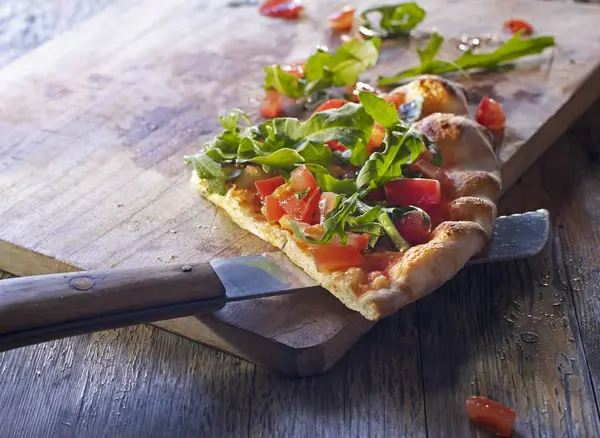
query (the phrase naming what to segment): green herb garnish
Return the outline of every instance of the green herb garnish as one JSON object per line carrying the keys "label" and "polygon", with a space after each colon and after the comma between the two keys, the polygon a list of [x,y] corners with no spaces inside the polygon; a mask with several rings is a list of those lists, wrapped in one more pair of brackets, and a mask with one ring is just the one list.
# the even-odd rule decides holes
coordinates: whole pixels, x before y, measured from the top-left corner
{"label": "green herb garnish", "polygon": [[334,86],[340,86],[354,85],[358,80],[362,72],[373,67],[377,62],[379,55],[380,39],[376,38],[367,41],[351,40],[343,44],[333,53],[324,48],[317,49],[316,53],[309,57],[304,67],[304,78],[299,78],[292,74],[283,70],[279,65],[268,66],[264,68],[266,73],[264,85],[264,89],[274,89],[283,94],[295,99],[306,97]]}
{"label": "green herb garnish", "polygon": [[[394,5],[385,5],[372,7],[365,10],[360,15],[365,21],[360,30],[363,35],[370,37],[379,37],[383,39],[392,38],[409,35],[411,31],[425,18],[426,12],[417,3],[411,2],[409,3],[402,3]],[[377,26],[368,18],[375,13],[380,13],[379,22]]]}
{"label": "green herb garnish", "polygon": [[445,38],[434,32],[426,48],[417,50],[420,60],[420,65],[403,71],[391,77],[380,77],[377,85],[392,85],[423,74],[434,74],[441,75],[454,72],[472,70],[490,70],[495,69],[502,65],[523,57],[540,53],[545,49],[555,45],[555,39],[550,36],[544,36],[532,38],[522,38],[520,33],[516,33],[507,41],[491,52],[481,53],[470,51],[464,53],[453,61],[435,59]]}

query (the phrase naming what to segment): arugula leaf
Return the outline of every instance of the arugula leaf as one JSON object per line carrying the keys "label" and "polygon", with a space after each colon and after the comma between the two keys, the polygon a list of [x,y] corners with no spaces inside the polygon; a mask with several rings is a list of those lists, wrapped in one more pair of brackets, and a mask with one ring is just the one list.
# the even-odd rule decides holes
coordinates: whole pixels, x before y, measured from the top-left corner
{"label": "arugula leaf", "polygon": [[376,152],[371,155],[359,172],[357,179],[357,185],[359,188],[368,187],[368,189],[373,189],[388,181],[402,176],[402,166],[411,163],[423,153],[425,149],[425,143],[421,134],[414,130],[410,129],[400,121],[394,128],[388,129],[384,140],[385,148],[382,152]]}
{"label": "arugula leaf", "polygon": [[219,121],[220,123],[226,131],[236,131],[239,125],[240,119],[244,120],[248,126],[251,124],[249,119],[247,115],[240,109],[235,108],[230,110],[227,116],[220,116]]}
{"label": "arugula leaf", "polygon": [[[376,6],[365,10],[360,15],[365,21],[362,27],[361,32],[367,36],[378,36],[384,39],[409,35],[410,31],[416,27],[426,16],[426,12],[414,2],[391,5]],[[374,24],[369,20],[368,15],[377,12],[380,14],[379,29],[375,29]]]}
{"label": "arugula leaf", "polygon": [[356,182],[351,179],[344,179],[340,180],[335,178],[327,173],[318,173],[315,177],[318,184],[322,192],[331,192],[340,194],[351,195],[357,191]]}
{"label": "arugula leaf", "polygon": [[393,103],[387,103],[384,99],[365,91],[359,91],[359,99],[365,110],[373,119],[385,128],[390,128],[398,123],[398,113]]}
{"label": "arugula leaf", "polygon": [[295,168],[296,164],[305,162],[303,158],[295,149],[283,148],[267,155],[259,156],[254,157],[248,160],[262,165],[287,170],[291,170]]}
{"label": "arugula leaf", "polygon": [[298,153],[304,160],[304,162],[310,162],[310,163],[322,166],[327,166],[331,162],[332,156],[332,152],[330,148],[326,145],[322,143],[305,142],[305,144],[300,146],[296,149]]}
{"label": "arugula leaf", "polygon": [[205,154],[201,153],[199,154],[184,157],[184,161],[186,165],[193,164],[194,167],[197,173],[200,178],[207,181],[208,185],[207,189],[209,193],[225,194],[226,189],[225,186],[225,181],[226,177],[222,168],[218,163],[214,161]]}
{"label": "arugula leaf", "polygon": [[436,33],[433,34],[426,48],[418,51],[421,66],[410,68],[390,77],[379,77],[378,86],[389,85],[423,74],[435,74],[442,75],[448,73],[475,69],[486,70],[494,69],[504,64],[522,57],[541,53],[547,48],[555,45],[555,39],[550,36],[544,36],[532,38],[522,38],[520,32],[513,35],[510,39],[491,52],[483,53],[465,52],[459,57],[452,61],[447,61],[435,59],[443,41],[443,37]]}
{"label": "arugula leaf", "polygon": [[265,80],[263,88],[266,90],[270,89],[274,89],[287,96],[294,98],[299,98],[304,95],[305,83],[298,77],[288,72],[283,71],[279,65],[273,65],[264,67],[266,74]]}
{"label": "arugula leaf", "polygon": [[337,86],[354,85],[358,80],[361,73],[366,70],[375,66],[378,59],[381,40],[378,38],[370,40],[362,41],[355,39],[350,40],[340,46],[331,58],[327,67],[333,74],[333,84]]}

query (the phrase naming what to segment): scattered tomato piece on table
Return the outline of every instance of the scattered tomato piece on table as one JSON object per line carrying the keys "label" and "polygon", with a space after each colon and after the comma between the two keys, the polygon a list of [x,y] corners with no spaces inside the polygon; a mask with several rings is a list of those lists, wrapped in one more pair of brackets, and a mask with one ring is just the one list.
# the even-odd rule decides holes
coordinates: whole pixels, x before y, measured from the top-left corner
{"label": "scattered tomato piece on table", "polygon": [[504,28],[514,34],[522,30],[522,35],[531,35],[533,32],[533,26],[526,21],[521,19],[509,19],[504,24]]}
{"label": "scattered tomato piece on table", "polygon": [[503,437],[510,437],[514,422],[516,418],[516,412],[512,409],[500,403],[481,396],[472,396],[467,399],[466,406],[467,414],[472,422],[494,432]]}
{"label": "scattered tomato piece on table", "polygon": [[506,117],[501,105],[496,101],[488,97],[483,97],[479,104],[476,113],[476,122],[491,130],[503,130],[505,126]]}
{"label": "scattered tomato piece on table", "polygon": [[294,19],[298,18],[304,7],[299,0],[268,0],[260,5],[259,10],[262,15],[271,17],[289,19]]}
{"label": "scattered tomato piece on table", "polygon": [[354,21],[354,17],[355,9],[347,6],[338,11],[333,13],[328,16],[328,23],[330,28],[335,32],[341,32],[348,31],[352,28]]}

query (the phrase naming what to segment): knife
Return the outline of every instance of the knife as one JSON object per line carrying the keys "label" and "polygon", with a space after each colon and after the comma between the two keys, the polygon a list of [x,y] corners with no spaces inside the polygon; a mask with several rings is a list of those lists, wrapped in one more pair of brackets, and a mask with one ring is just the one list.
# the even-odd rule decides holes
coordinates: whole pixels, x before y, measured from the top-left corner
{"label": "knife", "polygon": [[[0,351],[85,333],[174,318],[215,312],[230,302],[301,292],[320,287],[312,279],[280,252],[273,252],[202,263],[128,269],[111,269],[13,278],[0,281]],[[549,237],[549,214],[545,209],[497,218],[491,241],[484,251],[469,261],[466,265],[532,257],[543,249]]]}

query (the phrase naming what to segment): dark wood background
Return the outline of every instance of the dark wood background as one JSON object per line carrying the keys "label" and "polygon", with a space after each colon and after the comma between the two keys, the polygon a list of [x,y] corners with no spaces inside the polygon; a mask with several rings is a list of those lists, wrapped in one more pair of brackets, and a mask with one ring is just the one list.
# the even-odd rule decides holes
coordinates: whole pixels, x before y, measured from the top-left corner
{"label": "dark wood background", "polygon": [[[468,423],[463,406],[468,395],[481,393],[517,408],[516,437],[600,437],[600,424],[597,400],[600,374],[600,123],[600,101],[507,193],[501,209],[506,213],[547,207],[553,215],[553,238],[545,253],[533,260],[467,268],[439,291],[378,324],[332,371],[317,377],[293,380],[146,325],[104,332],[49,343],[0,354],[0,437],[84,437],[291,436],[372,437],[409,436],[452,437],[485,436]],[[87,18],[118,0],[5,0],[0,3],[0,67]]]}

